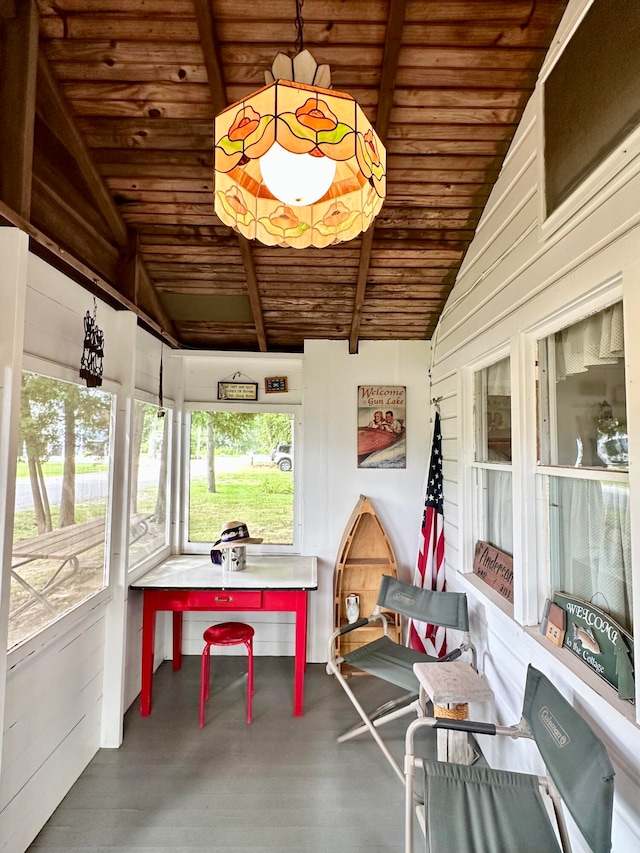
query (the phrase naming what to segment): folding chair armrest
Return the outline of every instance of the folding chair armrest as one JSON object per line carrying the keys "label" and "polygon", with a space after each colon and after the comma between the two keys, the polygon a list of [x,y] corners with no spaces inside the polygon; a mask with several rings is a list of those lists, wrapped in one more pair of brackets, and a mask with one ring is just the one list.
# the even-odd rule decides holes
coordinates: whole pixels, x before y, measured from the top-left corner
{"label": "folding chair armrest", "polygon": [[441,657],[439,661],[445,662],[449,662],[457,659],[462,655],[463,649],[459,647],[457,647]]}
{"label": "folding chair armrest", "polygon": [[328,660],[338,660],[335,657],[336,646],[335,642],[338,637],[365,626],[373,622],[382,621],[384,629],[386,635],[388,630],[387,625],[387,621],[383,613],[374,611],[370,616],[361,618],[353,623],[343,625],[334,631],[329,638],[328,643]]}
{"label": "folding chair armrest", "polygon": [[493,736],[497,734],[496,725],[492,723],[469,720],[460,720],[448,718],[435,718],[434,729],[442,729],[489,735]]}
{"label": "folding chair armrest", "polygon": [[412,722],[407,729],[405,739],[405,755],[413,756],[413,742],[417,730],[425,726],[429,728],[451,730],[495,736],[508,736],[514,739],[521,738],[532,739],[532,734],[527,722],[523,718],[517,725],[503,726],[487,722],[468,720],[462,720],[450,718],[426,717],[420,717]]}
{"label": "folding chair armrest", "polygon": [[341,636],[359,628],[369,624],[370,618],[368,617],[363,617],[352,623],[341,626],[336,632],[336,636]]}
{"label": "folding chair armrest", "polygon": [[349,633],[352,631],[370,624],[373,622],[382,622],[386,632],[387,620],[382,612],[375,612],[367,617],[363,617],[354,622],[343,625],[334,631],[331,639],[335,639],[339,636]]}

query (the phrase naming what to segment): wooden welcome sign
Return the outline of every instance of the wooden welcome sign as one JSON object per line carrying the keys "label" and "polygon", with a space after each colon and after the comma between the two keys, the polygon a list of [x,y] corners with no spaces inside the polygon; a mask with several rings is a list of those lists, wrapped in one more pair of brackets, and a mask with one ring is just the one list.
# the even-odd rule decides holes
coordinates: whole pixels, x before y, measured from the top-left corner
{"label": "wooden welcome sign", "polygon": [[599,676],[617,690],[620,698],[633,701],[635,695],[634,674],[633,637],[626,631],[608,614],[590,603],[574,597],[564,592],[556,592],[553,601],[566,612],[566,631],[563,645],[579,658]]}
{"label": "wooden welcome sign", "polygon": [[473,572],[485,582],[511,603],[513,603],[513,557],[501,551],[490,544],[481,540],[476,543],[473,565]]}

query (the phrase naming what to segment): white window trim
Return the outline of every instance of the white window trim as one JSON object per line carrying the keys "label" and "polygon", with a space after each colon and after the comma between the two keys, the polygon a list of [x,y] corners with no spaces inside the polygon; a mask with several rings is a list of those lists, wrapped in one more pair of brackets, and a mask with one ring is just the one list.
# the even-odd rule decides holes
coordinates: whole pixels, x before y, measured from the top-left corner
{"label": "white window trim", "polygon": [[[167,466],[168,470],[167,483],[167,537],[165,546],[151,554],[143,561],[132,568],[129,567],[129,555],[127,550],[127,583],[132,583],[160,562],[168,558],[171,554],[171,540],[173,521],[173,508],[175,499],[171,485],[173,481],[172,474],[175,442],[173,434],[176,427],[175,420],[175,401],[170,398],[163,398],[163,405],[160,407],[157,395],[135,388],[134,395],[134,407],[136,401],[146,403],[167,410],[171,415],[171,433],[168,451]],[[134,460],[130,460],[131,465]]]}
{"label": "white window trim", "polygon": [[[475,410],[476,406],[476,398],[475,377],[476,373],[506,358],[511,358],[510,345],[507,343],[490,351],[477,360],[458,371],[458,398],[460,407],[459,418],[461,429],[458,480],[461,487],[461,513],[458,536],[458,550],[462,557],[459,574],[472,574],[476,539],[480,528],[480,519],[483,506],[483,495],[478,492],[478,469],[501,471],[513,471],[513,463],[479,462],[475,460],[476,426]],[[513,365],[511,365],[512,384],[513,382]],[[505,599],[505,604],[511,609],[510,605]]]}
{"label": "white window trim", "polygon": [[[105,571],[102,588],[60,615],[52,622],[7,651],[8,670],[14,668],[37,652],[52,644],[60,636],[70,631],[96,608],[106,604],[113,596],[110,579],[110,566],[113,558],[111,539],[111,530],[114,507],[109,499],[106,518],[105,559]],[[78,375],[78,370],[38,356],[23,353],[22,371],[30,372],[56,380],[65,381],[84,387],[84,384]],[[118,409],[118,395],[121,390],[121,384],[115,381],[104,378],[100,389],[113,395],[110,431],[109,493],[113,497],[113,486],[115,459],[116,418]]]}
{"label": "white window trim", "polygon": [[[574,302],[527,330],[522,336],[529,350],[528,369],[535,369],[537,349],[539,341],[564,328],[621,300],[624,308],[626,396],[630,462],[635,458],[633,436],[640,435],[640,393],[631,393],[632,365],[640,365],[640,337],[634,327],[634,318],[640,316],[640,261],[625,271],[624,276],[618,273],[602,283]],[[535,417],[532,417],[534,437],[527,442],[525,466],[521,471],[533,471],[536,508],[536,533],[537,559],[523,563],[527,583],[532,589],[537,587],[538,612],[534,620],[532,611],[523,614],[526,618],[520,624],[534,626],[539,622],[543,603],[550,588],[550,549],[551,545],[547,495],[550,477],[628,482],[630,494],[640,495],[640,466],[631,464],[628,471],[607,470],[606,477],[597,469],[541,465],[535,457]],[[634,594],[633,625],[640,625],[640,510],[632,499],[630,503],[631,522],[632,586]],[[636,721],[640,724],[640,679],[636,679]],[[523,399],[528,395],[519,393],[514,408],[523,409]],[[635,639],[634,652],[637,661],[640,651],[640,643]],[[634,445],[640,446],[637,437]]]}
{"label": "white window trim", "polygon": [[[181,512],[182,526],[181,530],[180,553],[187,554],[208,554],[213,543],[194,543],[188,541],[189,521],[189,465],[191,412],[196,411],[222,411],[251,413],[274,412],[293,415],[293,444],[296,449],[293,471],[294,490],[293,513],[293,543],[289,545],[272,545],[266,544],[250,546],[253,553],[268,554],[301,554],[301,517],[302,501],[301,497],[302,479],[302,408],[301,404],[277,405],[266,403],[247,404],[242,403],[200,402],[185,402],[183,409],[182,451]],[[220,531],[212,531],[213,537]]]}

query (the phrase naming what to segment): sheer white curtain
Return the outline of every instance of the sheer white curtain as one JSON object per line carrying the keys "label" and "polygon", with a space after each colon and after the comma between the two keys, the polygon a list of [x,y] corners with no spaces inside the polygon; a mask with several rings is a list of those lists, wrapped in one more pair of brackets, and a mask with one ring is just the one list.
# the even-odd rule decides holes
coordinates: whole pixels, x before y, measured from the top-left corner
{"label": "sheer white curtain", "polygon": [[507,357],[499,362],[491,365],[486,369],[487,381],[487,394],[490,396],[511,396],[510,381],[510,358]]}
{"label": "sheer white curtain", "polygon": [[557,539],[557,566],[552,566],[555,590],[564,590],[605,610],[625,628],[631,631],[632,621],[632,604],[629,493],[628,484],[564,478],[552,478],[552,505],[557,521],[554,532]]}
{"label": "sheer white curtain", "polygon": [[563,330],[556,335],[556,380],[560,381],[571,375],[587,371],[590,366],[604,364],[616,364],[619,358],[624,357],[623,307],[621,301]]}
{"label": "sheer white curtain", "polygon": [[485,470],[487,485],[487,500],[486,535],[489,542],[499,549],[511,555],[513,554],[513,515],[512,492],[512,477],[510,471]]}

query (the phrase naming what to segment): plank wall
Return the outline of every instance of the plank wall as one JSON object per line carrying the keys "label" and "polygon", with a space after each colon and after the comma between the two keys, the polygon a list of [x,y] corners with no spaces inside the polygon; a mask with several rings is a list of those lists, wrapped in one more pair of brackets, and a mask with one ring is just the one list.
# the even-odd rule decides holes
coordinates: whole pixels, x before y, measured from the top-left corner
{"label": "plank wall", "polygon": [[[519,718],[527,666],[530,662],[548,674],[604,739],[617,772],[614,824],[614,850],[622,852],[640,848],[640,817],[636,808],[640,791],[640,731],[634,706],[618,700],[613,691],[585,667],[542,641],[537,627],[540,592],[535,584],[535,533],[526,480],[531,481],[536,462],[523,451],[525,431],[535,429],[535,403],[522,390],[534,380],[525,360],[533,339],[551,333],[559,313],[570,307],[567,323],[622,296],[625,303],[627,402],[630,441],[632,528],[638,529],[637,506],[640,485],[632,467],[640,452],[631,435],[640,428],[640,352],[637,332],[640,241],[640,136],[637,132],[546,222],[543,215],[542,83],[538,82],[434,335],[432,369],[433,397],[441,397],[445,491],[446,570],[448,588],[467,592],[470,600],[473,637],[478,646],[480,663],[496,694],[495,711],[500,722],[513,723]],[[512,361],[513,447],[514,506],[521,508],[514,518],[515,599],[513,609],[471,574],[473,541],[470,463],[473,459],[472,425],[473,421],[472,372],[509,354]],[[518,745],[499,745],[488,738],[481,744],[491,765],[540,770],[534,754]],[[568,15],[543,69],[543,79],[589,3],[578,0],[569,4]],[[639,541],[635,530],[632,535],[637,625],[640,593]],[[518,410],[517,392],[524,401]]]}

